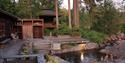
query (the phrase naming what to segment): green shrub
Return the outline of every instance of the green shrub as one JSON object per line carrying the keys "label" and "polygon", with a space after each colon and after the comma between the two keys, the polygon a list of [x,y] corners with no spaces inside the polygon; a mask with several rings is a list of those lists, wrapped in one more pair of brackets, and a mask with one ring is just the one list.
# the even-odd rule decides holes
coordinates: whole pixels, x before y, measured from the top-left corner
{"label": "green shrub", "polygon": [[34,47],[36,46],[33,46],[32,51],[34,54],[38,54],[39,52],[40,51],[36,48]]}
{"label": "green shrub", "polygon": [[81,35],[80,32],[74,31],[72,31],[70,35],[73,36],[80,36]]}
{"label": "green shrub", "polygon": [[54,36],[58,36],[59,32],[59,30],[55,29],[52,31],[52,35]]}
{"label": "green shrub", "polygon": [[73,36],[81,36],[80,31],[81,30],[77,27],[73,27],[71,32],[70,35]]}
{"label": "green shrub", "polygon": [[71,31],[67,25],[66,23],[62,23],[59,28],[58,30],[58,34],[61,35],[69,35]]}
{"label": "green shrub", "polygon": [[93,42],[99,43],[103,42],[103,41],[106,36],[106,34],[98,32],[91,30],[81,30],[81,34],[83,38],[87,38],[89,40]]}
{"label": "green shrub", "polygon": [[46,63],[58,63],[60,62],[56,59],[54,59],[54,57],[50,55],[46,54],[45,57],[46,61],[47,59]]}
{"label": "green shrub", "polygon": [[56,29],[52,31],[52,34],[57,36],[58,35],[69,35],[71,31],[67,25],[66,23],[62,23],[59,27],[58,31],[57,29]]}
{"label": "green shrub", "polygon": [[49,36],[51,34],[49,33],[53,31],[49,29],[45,29],[45,31],[44,29],[45,35]]}

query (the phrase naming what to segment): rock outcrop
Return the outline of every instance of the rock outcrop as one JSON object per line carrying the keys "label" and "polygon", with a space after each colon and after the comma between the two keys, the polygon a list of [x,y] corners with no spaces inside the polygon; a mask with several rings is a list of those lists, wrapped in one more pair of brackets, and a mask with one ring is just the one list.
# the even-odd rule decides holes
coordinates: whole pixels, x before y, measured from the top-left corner
{"label": "rock outcrop", "polygon": [[99,48],[98,44],[96,43],[87,43],[85,47],[86,50],[97,49]]}

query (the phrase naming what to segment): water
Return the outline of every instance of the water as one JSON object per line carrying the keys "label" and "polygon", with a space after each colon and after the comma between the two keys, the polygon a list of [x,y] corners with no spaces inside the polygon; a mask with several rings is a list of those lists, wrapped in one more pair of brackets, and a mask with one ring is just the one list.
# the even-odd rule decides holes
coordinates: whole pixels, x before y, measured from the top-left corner
{"label": "water", "polygon": [[97,51],[96,50],[94,51],[90,50],[92,51],[84,51],[70,52],[61,54],[57,54],[57,56],[58,56],[65,60],[70,62],[71,63],[89,63],[96,60],[96,61],[100,61],[102,56],[103,58],[105,55],[100,53]]}

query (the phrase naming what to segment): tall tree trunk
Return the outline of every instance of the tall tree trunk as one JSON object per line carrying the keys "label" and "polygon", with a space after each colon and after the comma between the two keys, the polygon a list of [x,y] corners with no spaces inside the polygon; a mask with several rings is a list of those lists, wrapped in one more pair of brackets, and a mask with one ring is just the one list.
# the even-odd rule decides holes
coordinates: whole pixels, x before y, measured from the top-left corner
{"label": "tall tree trunk", "polygon": [[68,10],[69,22],[69,28],[72,29],[71,19],[71,15],[70,4],[70,0],[68,0]]}
{"label": "tall tree trunk", "polygon": [[58,13],[58,0],[55,0],[55,4],[56,16],[56,27],[58,30],[59,26],[59,22]]}
{"label": "tall tree trunk", "polygon": [[79,27],[79,0],[73,0],[73,14],[74,12],[73,19],[73,27]]}

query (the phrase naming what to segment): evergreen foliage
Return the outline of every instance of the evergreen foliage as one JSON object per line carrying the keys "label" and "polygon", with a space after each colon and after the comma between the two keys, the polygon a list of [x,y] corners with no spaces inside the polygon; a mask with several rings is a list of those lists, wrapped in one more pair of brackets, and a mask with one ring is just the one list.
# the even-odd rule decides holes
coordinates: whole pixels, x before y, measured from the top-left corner
{"label": "evergreen foliage", "polygon": [[83,38],[85,38],[91,41],[92,42],[98,43],[98,44],[103,42],[105,38],[107,35],[103,33],[94,31],[94,30],[81,29],[80,32]]}

